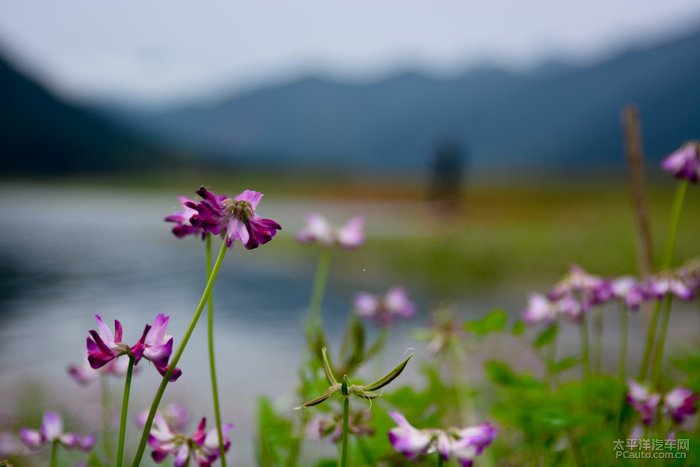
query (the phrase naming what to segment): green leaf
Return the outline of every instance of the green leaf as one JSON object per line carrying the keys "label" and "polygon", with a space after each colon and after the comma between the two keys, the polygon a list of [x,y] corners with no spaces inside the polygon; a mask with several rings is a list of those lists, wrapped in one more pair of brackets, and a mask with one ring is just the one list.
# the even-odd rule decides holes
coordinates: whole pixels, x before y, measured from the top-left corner
{"label": "green leaf", "polygon": [[562,359],[558,361],[554,362],[549,365],[550,372],[556,374],[565,371],[574,367],[580,363],[580,359],[575,356],[570,356]]}
{"label": "green leaf", "polygon": [[511,329],[511,333],[516,336],[520,336],[521,335],[525,332],[526,328],[526,324],[523,320],[519,319],[514,322],[514,323]]}
{"label": "green leaf", "polygon": [[543,347],[553,342],[558,334],[558,325],[555,323],[550,325],[543,330],[538,334],[533,342],[533,346],[538,349]]}
{"label": "green leaf", "polygon": [[333,394],[341,389],[341,384],[337,384],[332,386],[325,390],[323,394],[309,401],[308,401],[297,407],[295,407],[295,411],[300,409],[317,405],[323,402],[329,398]]}
{"label": "green leaf", "polygon": [[504,330],[508,320],[508,315],[503,309],[496,309],[491,311],[481,318],[479,319],[468,321],[464,323],[464,329],[468,332],[472,333],[480,337],[493,332],[499,332]]}
{"label": "green leaf", "polygon": [[413,356],[413,354],[411,354],[403,361],[383,377],[365,386],[365,389],[369,391],[374,391],[383,387],[387,385],[392,381],[399,376],[406,366],[408,362]]}
{"label": "green leaf", "polygon": [[324,372],[329,385],[333,386],[338,384],[338,383],[333,373],[332,365],[328,356],[327,347],[323,347],[321,353],[322,351],[322,359]]}
{"label": "green leaf", "polygon": [[488,361],[485,365],[485,370],[490,380],[496,384],[502,386],[525,387],[533,387],[544,386],[544,383],[530,375],[524,374],[516,374],[511,367],[504,362],[496,361]]}

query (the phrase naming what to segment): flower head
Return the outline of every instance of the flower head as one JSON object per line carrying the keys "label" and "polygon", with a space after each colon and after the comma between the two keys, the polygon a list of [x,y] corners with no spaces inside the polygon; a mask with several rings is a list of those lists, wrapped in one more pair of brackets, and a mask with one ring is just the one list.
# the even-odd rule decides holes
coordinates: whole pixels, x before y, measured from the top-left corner
{"label": "flower head", "polygon": [[349,250],[357,249],[363,244],[365,239],[364,232],[364,219],[361,217],[356,217],[349,220],[346,224],[339,228],[332,227],[325,217],[317,213],[307,213],[306,218],[307,224],[302,230],[297,233],[296,238],[302,243],[309,244],[316,243],[325,246],[330,246],[337,245],[344,249]]}
{"label": "flower head", "polygon": [[[153,450],[151,456],[156,463],[162,463],[170,454],[175,456],[174,467],[185,467],[191,460],[200,466],[208,466],[220,457],[217,430],[214,428],[205,432],[206,419],[202,418],[195,432],[189,437],[175,430],[162,415],[157,414],[154,419],[148,442]],[[233,428],[233,424],[226,424],[221,427],[224,440],[224,448],[227,453],[232,443],[227,433]]]}
{"label": "flower head", "polygon": [[646,426],[652,424],[657,407],[661,399],[660,394],[652,393],[644,386],[632,380],[628,380],[628,387],[629,391],[626,397],[628,403],[642,416],[642,423]]}
{"label": "flower head", "polygon": [[[168,371],[168,361],[172,352],[173,340],[172,336],[166,334],[167,325],[170,317],[162,314],[157,314],[152,325],[146,325],[140,339],[131,347],[121,341],[123,332],[121,323],[117,320],[114,321],[115,330],[114,334],[103,321],[100,316],[96,315],[98,330],[91,330],[87,339],[88,362],[93,369],[98,369],[102,367],[123,355],[128,355],[132,357],[136,366],[143,357],[151,361],[162,376]],[[171,375],[171,381],[175,381],[182,373],[180,369],[176,368]]]}
{"label": "flower head", "polygon": [[550,323],[556,320],[559,311],[557,305],[551,301],[548,297],[538,293],[531,293],[528,300],[528,307],[522,312],[522,317],[525,322],[533,324],[536,323]]}
{"label": "flower head", "polygon": [[549,294],[549,298],[553,300],[559,300],[569,297],[579,300],[582,311],[586,312],[593,305],[603,304],[612,298],[612,292],[610,282],[598,276],[590,274],[578,265],[574,264],[570,268],[569,272],[557,283]]}
{"label": "flower head", "polygon": [[644,300],[645,300],[646,296],[644,288],[634,277],[628,276],[622,276],[612,281],[611,286],[612,293],[614,297],[620,300],[631,310],[637,311]]}
{"label": "flower head", "polygon": [[697,405],[698,395],[693,393],[690,389],[687,388],[677,387],[668,392],[664,398],[664,410],[677,424],[682,425],[686,420],[697,412]]}
{"label": "flower head", "polygon": [[396,412],[389,412],[390,417],[399,425],[388,431],[389,439],[395,450],[410,459],[414,459],[421,455],[437,451],[442,458],[447,460],[453,457],[464,467],[471,466],[475,458],[483,453],[483,450],[496,439],[496,429],[487,422],[478,426],[461,429],[450,428],[446,430],[436,429],[417,429],[408,422],[404,416]]}
{"label": "flower head", "polygon": [[659,300],[663,299],[667,295],[671,295],[681,300],[689,300],[694,297],[695,291],[684,279],[681,275],[674,273],[669,272],[651,276],[646,279],[643,286],[646,294],[650,297]]}
{"label": "flower head", "polygon": [[382,326],[387,326],[392,324],[397,317],[412,317],[415,313],[415,305],[410,301],[406,292],[402,287],[393,287],[386,292],[383,296],[378,296],[364,292],[358,293],[355,297],[354,302],[355,312],[359,317],[372,319],[378,324]]}
{"label": "flower head", "polygon": [[[86,354],[81,365],[69,365],[67,369],[70,376],[80,385],[87,385],[99,378],[100,374],[111,375],[119,377],[123,376],[127,373],[128,365],[128,359],[115,359],[110,361],[99,369],[93,369],[89,362]],[[136,366],[133,371],[135,373],[140,369]]]}
{"label": "flower head", "polygon": [[693,141],[686,144],[665,158],[662,162],[661,167],[665,170],[671,173],[678,179],[684,179],[696,184],[700,178],[700,143]]}
{"label": "flower head", "polygon": [[172,229],[173,234],[177,237],[180,238],[190,235],[196,235],[198,234],[204,237],[204,231],[199,227],[195,227],[190,221],[193,215],[197,214],[197,210],[192,207],[197,203],[195,201],[183,196],[178,196],[178,200],[182,206],[183,211],[173,213],[165,217],[165,222],[171,222],[176,224]]}
{"label": "flower head", "polygon": [[275,220],[258,217],[255,211],[264,194],[250,190],[246,190],[234,198],[215,194],[202,187],[196,193],[203,199],[198,203],[190,203],[186,205],[198,212],[190,217],[190,223],[196,228],[201,229],[203,233],[219,234],[223,236],[227,246],[232,246],[235,241],[240,241],[248,249],[253,249],[270,241],[281,227]]}
{"label": "flower head", "polygon": [[90,435],[82,435],[70,432],[63,433],[63,422],[59,414],[47,410],[44,415],[42,424],[39,430],[35,430],[26,428],[22,428],[19,434],[21,439],[28,448],[34,450],[38,449],[47,444],[55,442],[59,443],[68,449],[78,449],[87,452],[91,450],[96,439]]}

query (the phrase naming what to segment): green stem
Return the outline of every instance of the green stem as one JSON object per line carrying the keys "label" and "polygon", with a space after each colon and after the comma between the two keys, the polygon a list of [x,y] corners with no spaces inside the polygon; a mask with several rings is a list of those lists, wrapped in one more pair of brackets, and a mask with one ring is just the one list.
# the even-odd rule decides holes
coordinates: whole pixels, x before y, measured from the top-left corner
{"label": "green stem", "polygon": [[57,461],[58,451],[58,441],[54,441],[51,443],[50,460],[50,467],[57,467],[58,465]]}
{"label": "green stem", "polygon": [[602,309],[598,308],[593,313],[593,350],[592,354],[593,366],[593,373],[597,375],[601,374],[602,345],[603,323]]}
{"label": "green stem", "polygon": [[663,313],[660,333],[658,343],[657,341],[655,356],[652,366],[652,379],[654,387],[659,388],[661,369],[665,343],[665,339],[667,332],[670,319],[670,314],[672,306],[672,294],[667,294],[665,301],[665,307]]}
{"label": "green stem", "polygon": [[582,369],[582,374],[585,380],[589,379],[590,373],[590,357],[589,340],[588,323],[585,315],[583,315],[579,324],[579,328],[581,341]]}
{"label": "green stem", "polygon": [[[668,235],[665,246],[663,259],[661,265],[661,270],[666,272],[671,266],[672,260],[676,242],[682,208],[689,181],[685,180],[678,182],[672,206]],[[648,366],[652,361],[652,353],[656,336],[656,329],[661,308],[661,303],[658,301],[653,313],[648,332],[646,346],[642,366],[640,369],[640,379],[644,379],[648,370]],[[665,335],[658,338],[665,341]]]}
{"label": "green stem", "polygon": [[321,252],[318,262],[312,290],[312,294],[310,303],[308,319],[308,325],[310,330],[315,331],[320,324],[321,318],[321,309],[328,276],[330,268],[331,258],[331,250],[325,247]]}
{"label": "green stem", "polygon": [[443,465],[443,458],[439,451],[438,453],[437,451],[437,467],[442,467]]}
{"label": "green stem", "polygon": [[116,463],[117,467],[121,467],[123,464],[123,458],[125,439],[126,427],[128,411],[128,407],[131,382],[134,364],[134,357],[129,354],[129,363],[126,376],[122,403],[120,427],[117,456],[117,461]]}
{"label": "green stem", "polygon": [[[209,362],[211,379],[212,395],[216,427],[218,438],[218,444],[222,466],[226,467],[226,454],[222,430],[219,399],[215,360],[214,343],[214,318],[213,293],[210,293],[207,300],[208,334],[208,340]],[[211,252],[211,234],[206,234],[206,273],[208,278],[211,274],[212,267]]]}
{"label": "green stem", "polygon": [[629,311],[625,305],[621,303],[620,314],[620,344],[619,367],[619,377],[620,381],[624,386],[626,383],[627,364],[628,342],[628,315]]}
{"label": "green stem", "polygon": [[100,376],[103,417],[103,434],[104,452],[107,459],[113,459],[112,436],[111,408],[110,399],[110,392],[108,375],[102,372]]}
{"label": "green stem", "polygon": [[343,428],[341,442],[340,462],[339,463],[340,467],[346,467],[347,463],[348,440],[349,422],[349,397],[344,397],[343,412]]}
{"label": "green stem", "polygon": [[136,455],[132,464],[133,467],[137,467],[140,463],[145,450],[153,420],[163,395],[171,377],[173,372],[177,365],[200,317],[218,275],[222,262],[227,250],[226,243],[222,241],[222,246],[206,285],[199,303],[178,347],[170,362],[169,366],[154,397],[142,434]]}

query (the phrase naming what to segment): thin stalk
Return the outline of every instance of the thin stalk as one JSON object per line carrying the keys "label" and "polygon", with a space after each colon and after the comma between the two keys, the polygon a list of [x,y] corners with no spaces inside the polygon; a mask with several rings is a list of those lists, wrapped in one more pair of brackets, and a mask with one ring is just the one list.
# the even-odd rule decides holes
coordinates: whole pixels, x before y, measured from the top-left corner
{"label": "thin stalk", "polygon": [[443,459],[442,455],[438,452],[437,453],[437,467],[442,467],[443,465]]}
{"label": "thin stalk", "polygon": [[621,303],[620,312],[620,339],[619,372],[619,379],[624,386],[626,380],[628,344],[628,315],[629,311],[625,305]]}
{"label": "thin stalk", "polygon": [[50,467],[57,467],[58,465],[57,461],[58,453],[58,441],[56,440],[51,443],[50,460]]}
{"label": "thin stalk", "polygon": [[349,422],[349,397],[344,397],[343,412],[343,428],[341,442],[340,460],[339,463],[340,467],[346,467],[347,463],[348,440]]}
{"label": "thin stalk", "polygon": [[593,332],[592,343],[593,347],[592,351],[593,369],[593,373],[597,375],[601,374],[602,347],[603,319],[602,310],[598,308],[594,310],[593,323]]}
{"label": "thin stalk", "polygon": [[661,369],[665,343],[665,339],[667,332],[670,319],[670,314],[672,306],[672,298],[671,294],[667,294],[665,301],[665,306],[662,317],[661,328],[659,338],[656,347],[655,358],[652,365],[652,379],[654,387],[659,388]]}
{"label": "thin stalk", "polygon": [[177,365],[200,317],[218,275],[220,267],[222,263],[227,250],[226,243],[222,242],[223,243],[198,305],[178,347],[170,362],[169,366],[154,397],[142,434],[136,455],[132,464],[133,467],[139,466],[144,453],[150,431],[156,412],[173,372]]}
{"label": "thin stalk", "polygon": [[123,458],[125,439],[126,427],[128,411],[128,407],[131,382],[134,364],[134,357],[129,354],[129,362],[126,376],[122,403],[120,427],[117,456],[117,461],[116,463],[117,467],[121,467],[123,464]]}
{"label": "thin stalk", "polygon": [[[685,179],[678,182],[673,202],[669,226],[669,231],[664,251],[664,254],[660,270],[665,271],[669,269],[671,265],[676,242],[681,212],[689,181]],[[659,301],[654,309],[647,336],[647,340],[642,367],[640,370],[640,380],[645,377],[650,363],[656,360],[652,358],[653,345],[655,341],[657,331],[656,329],[661,308],[661,303]],[[656,349],[656,353],[663,353],[663,350]],[[665,335],[659,338],[660,341],[665,340]]]}
{"label": "thin stalk", "polygon": [[321,318],[321,309],[331,262],[331,251],[328,247],[321,250],[318,262],[313,285],[311,299],[309,308],[308,323],[310,330],[315,331],[320,324]]}
{"label": "thin stalk", "polygon": [[589,340],[588,323],[585,315],[581,317],[581,321],[579,324],[579,329],[581,341],[582,370],[582,375],[585,380],[589,379],[590,375],[590,355]]}
{"label": "thin stalk", "polygon": [[[207,300],[208,334],[208,341],[209,361],[211,380],[212,396],[214,408],[214,412],[221,463],[222,467],[226,467],[226,453],[223,439],[218,389],[215,360],[214,343],[214,318],[213,293],[210,293]],[[207,234],[205,242],[206,246],[206,272],[208,278],[211,274],[212,269],[211,248],[211,234]]]}
{"label": "thin stalk", "polygon": [[113,459],[112,434],[111,410],[110,397],[110,392],[108,375],[102,372],[100,375],[102,408],[103,412],[103,434],[104,452],[107,459]]}

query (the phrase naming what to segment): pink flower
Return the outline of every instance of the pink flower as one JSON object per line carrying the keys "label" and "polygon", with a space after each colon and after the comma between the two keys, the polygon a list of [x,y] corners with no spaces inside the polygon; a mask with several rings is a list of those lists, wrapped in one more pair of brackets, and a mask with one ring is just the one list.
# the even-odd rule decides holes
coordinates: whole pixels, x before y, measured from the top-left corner
{"label": "pink flower", "polygon": [[90,435],[81,435],[74,433],[63,433],[63,422],[60,416],[54,412],[49,411],[44,414],[43,421],[39,430],[23,428],[19,432],[20,438],[29,449],[36,450],[47,444],[55,442],[59,443],[68,449],[78,449],[87,452],[91,450],[95,441],[94,437]]}
{"label": "pink flower", "polygon": [[528,305],[522,314],[523,320],[528,323],[534,324],[539,323],[550,323],[556,320],[558,313],[558,307],[545,296],[538,293],[531,293],[528,300]]}
{"label": "pink flower", "polygon": [[[175,455],[174,467],[185,467],[191,458],[198,466],[207,467],[220,456],[217,431],[215,428],[205,433],[206,418],[202,418],[195,433],[188,437],[180,433],[174,432],[162,416],[156,414],[149,436],[149,445],[153,448],[152,455],[153,460],[157,463],[163,462],[168,455]],[[228,433],[232,428],[232,424],[222,425],[222,434],[224,438],[224,448],[226,452],[230,449],[231,442]]]}
{"label": "pink flower", "polygon": [[362,318],[371,318],[378,324],[382,326],[392,325],[396,317],[412,317],[415,313],[415,305],[408,298],[406,291],[401,287],[393,287],[386,292],[383,296],[378,296],[364,292],[358,293],[354,298],[355,313]]}
{"label": "pink flower", "polygon": [[356,217],[349,220],[345,225],[338,229],[332,227],[324,217],[317,213],[308,213],[306,216],[307,225],[300,231],[296,235],[297,240],[306,244],[317,243],[324,246],[330,246],[337,245],[346,250],[352,250],[358,248],[363,244],[365,239],[364,232],[364,219],[361,217]]}
{"label": "pink flower", "polygon": [[[80,385],[87,385],[98,379],[101,373],[119,377],[123,376],[127,373],[128,365],[128,359],[114,359],[101,368],[96,370],[91,367],[86,354],[81,365],[69,365],[67,370],[70,376]],[[134,368],[134,373],[138,372],[138,368]]]}
{"label": "pink flower", "polygon": [[[175,403],[170,403],[157,411],[156,416],[164,419],[170,429],[177,432],[181,432],[185,430],[189,422],[189,415],[186,409],[183,405]],[[146,424],[147,418],[149,414],[149,410],[144,410],[138,414],[135,421],[138,426],[143,428]]]}
{"label": "pink flower", "polygon": [[171,222],[177,224],[173,227],[172,232],[176,237],[181,238],[186,236],[200,234],[204,238],[204,231],[199,227],[194,227],[190,221],[193,215],[197,214],[197,210],[190,206],[196,205],[195,201],[183,196],[178,196],[178,200],[182,206],[183,210],[169,215],[163,219],[167,222]]}
{"label": "pink flower", "polygon": [[394,449],[408,458],[413,459],[427,452],[435,440],[435,435],[432,430],[419,430],[414,427],[406,420],[404,416],[396,412],[389,412],[390,417],[399,425],[388,432],[389,439]]}
{"label": "pink flower", "polygon": [[662,162],[661,167],[665,170],[671,173],[678,179],[685,179],[696,184],[700,177],[700,143],[696,142],[689,142],[665,158]]}
{"label": "pink flower", "polygon": [[684,278],[674,273],[664,273],[649,277],[645,281],[643,286],[648,296],[661,300],[668,294],[672,295],[681,300],[691,300],[694,296],[695,292],[691,286],[684,281]]}
{"label": "pink flower", "polygon": [[694,394],[690,389],[680,387],[676,387],[667,393],[664,399],[664,411],[669,414],[676,424],[681,425],[689,418],[697,413],[697,407],[696,403],[698,399],[698,395]]}
{"label": "pink flower", "polygon": [[631,310],[637,311],[641,304],[645,299],[645,294],[644,289],[640,283],[633,277],[629,276],[624,276],[613,280],[611,287],[614,297],[620,300]]}
{"label": "pink flower", "polygon": [[629,404],[641,415],[643,424],[647,426],[652,424],[657,407],[661,399],[660,394],[652,393],[644,386],[639,384],[632,380],[628,380],[628,385],[629,391],[626,397]]}
{"label": "pink flower", "polygon": [[[98,331],[93,330],[89,331],[90,335],[87,339],[88,362],[93,369],[98,369],[123,355],[129,355],[134,358],[134,365],[137,365],[142,358],[152,361],[160,374],[164,376],[168,369],[168,360],[172,352],[173,340],[172,336],[166,334],[166,330],[169,319],[167,315],[159,314],[155,317],[153,325],[146,325],[141,337],[136,344],[130,347],[122,341],[123,330],[120,322],[115,320],[115,330],[114,334],[102,320],[100,316],[96,315],[98,326]],[[181,370],[176,368],[172,374],[171,381],[177,380],[181,374]]]}
{"label": "pink flower", "polygon": [[224,196],[215,194],[202,187],[196,193],[203,199],[198,203],[187,203],[187,206],[198,212],[189,218],[191,224],[205,233],[222,234],[228,247],[232,246],[235,241],[240,241],[248,249],[253,249],[270,241],[282,227],[272,219],[261,218],[257,216],[256,209],[264,194],[247,189],[233,199]]}

